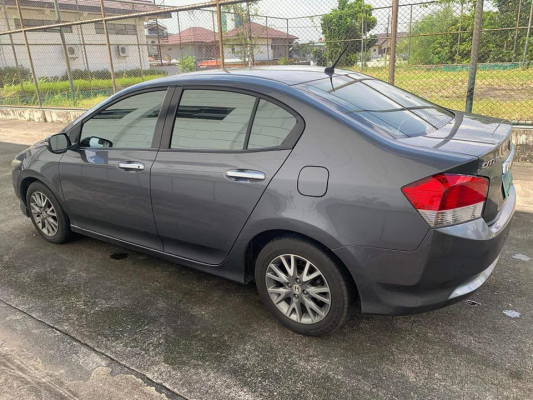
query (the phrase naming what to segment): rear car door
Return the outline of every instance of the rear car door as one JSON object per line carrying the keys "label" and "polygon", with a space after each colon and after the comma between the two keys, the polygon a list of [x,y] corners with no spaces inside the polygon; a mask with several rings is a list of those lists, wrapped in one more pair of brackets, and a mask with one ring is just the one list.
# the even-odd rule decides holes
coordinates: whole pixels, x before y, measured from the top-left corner
{"label": "rear car door", "polygon": [[299,115],[284,105],[272,99],[233,89],[202,87],[186,87],[181,90],[176,89],[174,104],[176,111],[170,113],[166,123],[160,150],[152,168],[152,202],[157,229],[163,243],[164,251],[174,255],[208,264],[219,264],[224,260],[245,223],[270,181],[288,156],[293,146],[303,130],[303,121]]}
{"label": "rear car door", "polygon": [[166,108],[172,97],[173,88],[166,87],[130,93],[90,115],[81,123],[77,148],[67,151],[60,162],[60,176],[62,189],[71,222],[75,227],[162,251],[162,245],[156,231],[150,194],[150,170],[155,160],[160,141]]}

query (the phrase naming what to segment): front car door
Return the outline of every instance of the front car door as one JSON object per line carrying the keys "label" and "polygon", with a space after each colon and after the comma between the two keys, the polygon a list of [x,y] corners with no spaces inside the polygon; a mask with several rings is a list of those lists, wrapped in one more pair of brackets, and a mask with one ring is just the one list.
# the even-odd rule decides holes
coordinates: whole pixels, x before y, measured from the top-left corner
{"label": "front car door", "polygon": [[166,104],[171,101],[173,89],[165,87],[141,91],[128,94],[92,114],[82,122],[79,134],[78,145],[75,149],[67,151],[60,162],[60,175],[62,190],[72,225],[80,230],[92,232],[162,251],[162,246],[156,231],[150,194],[150,171],[156,157],[166,110]]}
{"label": "front car door", "polygon": [[152,168],[152,200],[157,229],[163,243],[165,252],[184,258],[212,265],[220,264],[225,259],[243,226],[272,178],[284,162],[303,129],[303,121],[296,113],[275,100],[232,89],[197,87],[186,87],[182,90],[176,89],[174,104],[180,102],[174,117],[166,123],[160,150]]}

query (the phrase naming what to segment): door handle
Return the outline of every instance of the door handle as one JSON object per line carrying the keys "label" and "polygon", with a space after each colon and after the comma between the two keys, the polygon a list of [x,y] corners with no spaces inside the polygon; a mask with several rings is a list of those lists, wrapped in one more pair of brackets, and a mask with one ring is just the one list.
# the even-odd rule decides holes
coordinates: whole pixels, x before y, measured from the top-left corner
{"label": "door handle", "polygon": [[123,170],[130,171],[143,171],[145,167],[143,163],[139,162],[129,161],[118,162],[118,168]]}
{"label": "door handle", "polygon": [[263,181],[266,177],[265,173],[260,171],[243,169],[237,169],[233,170],[229,170],[225,172],[225,176],[230,180],[247,182],[254,181]]}

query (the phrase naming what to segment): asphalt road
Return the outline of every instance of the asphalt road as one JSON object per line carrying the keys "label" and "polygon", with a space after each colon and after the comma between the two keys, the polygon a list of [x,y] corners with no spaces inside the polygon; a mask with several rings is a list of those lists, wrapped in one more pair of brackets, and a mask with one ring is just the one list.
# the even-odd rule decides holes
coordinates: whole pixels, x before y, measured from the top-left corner
{"label": "asphalt road", "polygon": [[[244,286],[82,236],[65,245],[48,244],[37,235],[30,221],[21,214],[12,191],[10,176],[10,161],[24,146],[0,142],[0,399],[78,398],[91,399],[158,399],[183,397],[198,399],[279,399],[302,398],[325,399],[470,399],[533,398],[533,259],[533,219],[533,208],[526,198],[514,218],[512,234],[493,275],[471,299],[438,311],[407,317],[370,316],[355,313],[345,327],[331,336],[316,338],[303,337],[281,327],[262,306],[253,285]],[[515,165],[514,169],[519,195],[533,193],[533,166]],[[515,319],[504,314],[507,309],[521,315]]]}

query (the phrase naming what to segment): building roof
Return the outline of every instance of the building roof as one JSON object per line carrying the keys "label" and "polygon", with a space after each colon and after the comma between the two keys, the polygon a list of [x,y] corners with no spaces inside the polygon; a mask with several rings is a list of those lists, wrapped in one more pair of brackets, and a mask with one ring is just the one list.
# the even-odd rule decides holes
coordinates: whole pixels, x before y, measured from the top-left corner
{"label": "building roof", "polygon": [[[129,14],[139,12],[143,12],[161,10],[164,14],[165,8],[153,4],[152,0],[128,0],[130,1],[118,2],[111,2],[107,1],[105,5],[105,11],[109,14]],[[100,14],[101,12],[100,0],[58,0],[58,5],[61,10],[70,10],[75,11],[79,10],[85,12],[94,12]],[[25,8],[54,9],[54,0],[20,0],[20,7]],[[16,0],[5,0],[6,5],[16,6]]]}
{"label": "building roof", "polygon": [[268,38],[279,38],[295,40],[299,38],[289,34],[289,35],[285,32],[253,22],[251,22],[235,28],[225,33],[224,36],[229,38],[238,36],[244,34],[249,34],[249,28],[251,31],[251,37]]}
{"label": "building roof", "polygon": [[209,43],[217,41],[216,33],[214,31],[200,27],[191,27],[179,33],[170,35],[166,39],[162,40],[163,43],[168,44],[201,43]]}

